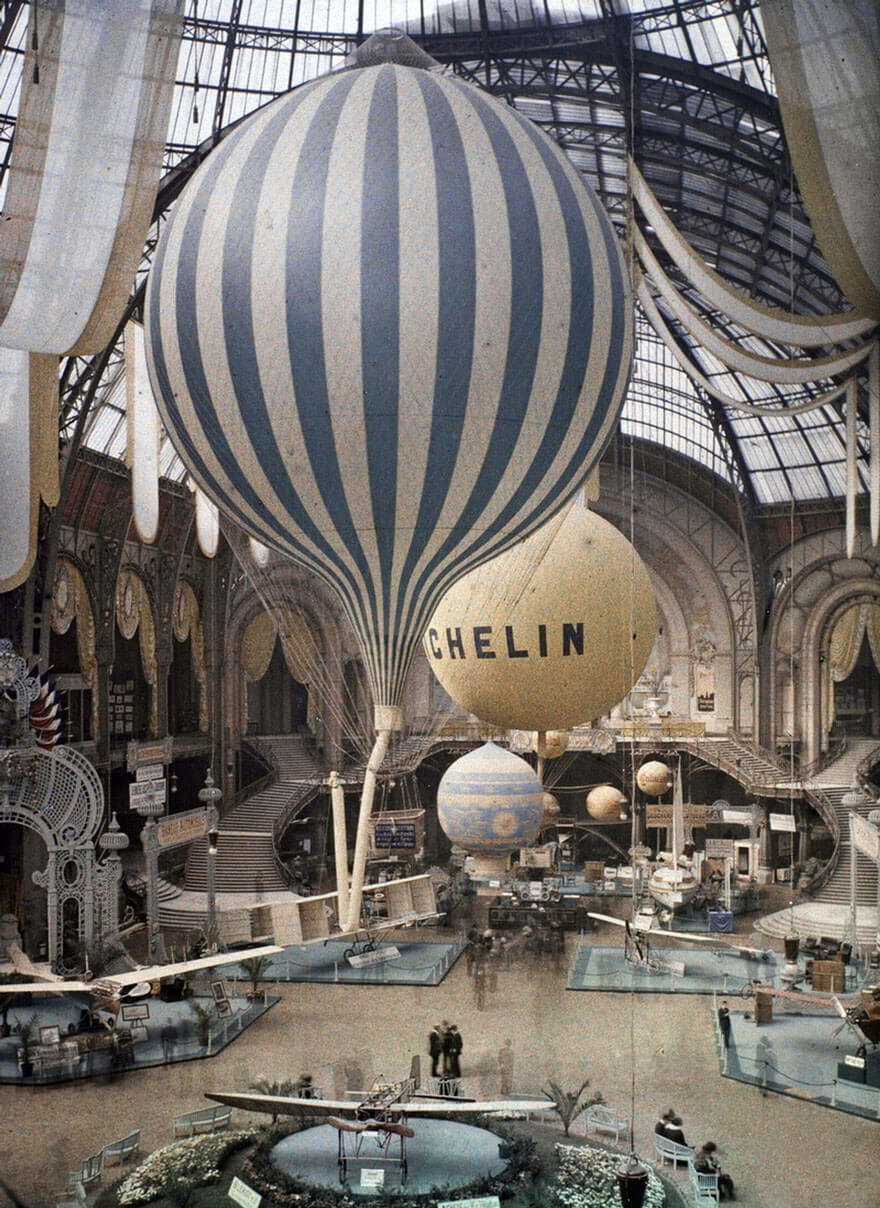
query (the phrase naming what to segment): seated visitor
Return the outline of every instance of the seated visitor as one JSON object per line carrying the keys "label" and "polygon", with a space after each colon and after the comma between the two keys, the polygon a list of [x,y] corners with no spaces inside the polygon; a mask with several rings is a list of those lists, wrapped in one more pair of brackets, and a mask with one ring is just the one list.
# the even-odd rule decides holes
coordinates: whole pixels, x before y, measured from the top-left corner
{"label": "seated visitor", "polygon": [[717,1146],[713,1141],[708,1141],[696,1151],[694,1159],[694,1167],[697,1171],[718,1174],[718,1181],[719,1195],[721,1199],[735,1200],[734,1186],[731,1176],[721,1171],[720,1162],[716,1156]]}

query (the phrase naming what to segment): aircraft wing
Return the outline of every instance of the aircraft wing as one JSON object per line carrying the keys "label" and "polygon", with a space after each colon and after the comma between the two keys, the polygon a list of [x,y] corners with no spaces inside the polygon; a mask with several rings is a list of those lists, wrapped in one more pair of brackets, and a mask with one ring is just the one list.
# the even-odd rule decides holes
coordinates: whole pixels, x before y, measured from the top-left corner
{"label": "aircraft wing", "polygon": [[37,981],[26,983],[13,983],[0,985],[0,994],[11,994],[26,993],[37,994],[87,992],[91,992],[93,987],[91,983],[79,981],[56,980],[58,981]]}
{"label": "aircraft wing", "polygon": [[[307,1099],[283,1096],[214,1092],[206,1092],[207,1098],[234,1108],[277,1115],[292,1115],[304,1110],[314,1110],[352,1114],[364,1110],[364,1104],[356,1100]],[[449,1114],[482,1114],[495,1111],[538,1112],[554,1109],[552,1101],[536,1099],[483,1101],[463,1100],[450,1097],[444,1100],[397,1101],[381,1108],[382,1113],[430,1116]]]}
{"label": "aircraft wing", "polygon": [[593,919],[621,927],[626,927],[626,920],[617,917],[595,912],[587,912],[588,916]]}
{"label": "aircraft wing", "polygon": [[283,951],[282,947],[275,945],[266,945],[232,952],[220,953],[210,956],[168,964],[143,967],[112,975],[106,979],[123,986],[196,972],[227,964],[237,964],[244,960],[277,954]]}

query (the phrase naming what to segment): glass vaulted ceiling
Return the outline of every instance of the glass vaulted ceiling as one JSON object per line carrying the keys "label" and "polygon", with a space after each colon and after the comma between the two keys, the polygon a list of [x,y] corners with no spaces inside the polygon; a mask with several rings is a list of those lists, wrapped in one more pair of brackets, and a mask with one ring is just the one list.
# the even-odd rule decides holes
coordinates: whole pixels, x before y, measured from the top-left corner
{"label": "glass vaulted ceiling", "polygon": [[[794,184],[776,109],[757,3],[743,0],[459,0],[439,4],[414,0],[188,0],[178,70],[178,86],[167,140],[166,169],[182,173],[224,128],[292,87],[341,66],[371,31],[400,26],[450,69],[495,93],[549,131],[598,193],[623,237],[627,214],[625,155],[628,125],[640,169],[680,229],[709,264],[735,285],[764,302],[811,314],[847,309],[818,250]],[[801,415],[747,416],[702,399],[645,321],[640,318],[636,364],[621,426],[624,432],[684,453],[736,485],[757,505],[841,496],[844,485],[844,441],[841,414],[835,405]],[[93,365],[79,359],[66,365],[60,427],[68,440],[78,431],[86,446],[120,459],[125,453],[125,426],[121,350],[116,350],[103,368],[99,389],[88,392]],[[11,2],[0,17],[0,171],[6,168],[17,106],[28,6]],[[734,398],[778,404],[803,398],[803,391],[743,382],[701,350],[695,353],[704,372]],[[183,479],[184,467],[166,441],[161,466],[168,478]],[[729,325],[725,333],[765,353],[769,350]],[[721,322],[691,289],[686,294],[697,310]],[[147,273],[156,231],[143,256],[142,276]],[[675,274],[658,245],[653,245],[671,276]]]}

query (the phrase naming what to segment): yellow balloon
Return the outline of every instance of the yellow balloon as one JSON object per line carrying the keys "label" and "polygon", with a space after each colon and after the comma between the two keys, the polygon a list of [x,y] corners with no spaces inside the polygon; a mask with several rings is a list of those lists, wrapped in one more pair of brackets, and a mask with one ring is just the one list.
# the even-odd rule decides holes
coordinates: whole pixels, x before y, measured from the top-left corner
{"label": "yellow balloon", "polygon": [[542,796],[542,813],[540,823],[540,829],[543,829],[553,824],[560,815],[561,809],[559,802],[555,795],[545,790]]}
{"label": "yellow balloon", "polygon": [[612,785],[601,785],[593,788],[586,797],[586,810],[593,819],[605,821],[620,817],[626,798],[622,792]]}
{"label": "yellow balloon", "polygon": [[672,785],[673,775],[671,769],[664,763],[660,761],[646,761],[639,768],[636,774],[636,783],[643,793],[649,796],[659,796],[666,792]]}
{"label": "yellow balloon", "polygon": [[564,730],[600,717],[625,696],[644,669],[654,643],[656,627],[654,598],[647,570],[628,541],[613,525],[581,506],[575,504],[561,523],[556,519],[546,529],[558,528],[551,541],[545,528],[461,578],[443,597],[426,631],[424,646],[431,669],[452,699],[485,722],[513,729],[540,731]]}

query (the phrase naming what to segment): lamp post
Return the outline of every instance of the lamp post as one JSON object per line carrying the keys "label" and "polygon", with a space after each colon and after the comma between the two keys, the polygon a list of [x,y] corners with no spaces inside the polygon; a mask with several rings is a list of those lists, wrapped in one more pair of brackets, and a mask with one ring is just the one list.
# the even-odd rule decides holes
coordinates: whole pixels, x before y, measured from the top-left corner
{"label": "lamp post", "polygon": [[207,826],[207,863],[206,868],[207,890],[207,912],[206,935],[208,953],[213,955],[217,950],[216,874],[216,860],[219,831],[218,827],[219,815],[217,805],[222,796],[222,790],[214,784],[212,770],[209,766],[206,773],[205,784],[198,794],[198,799],[204,803]]}

